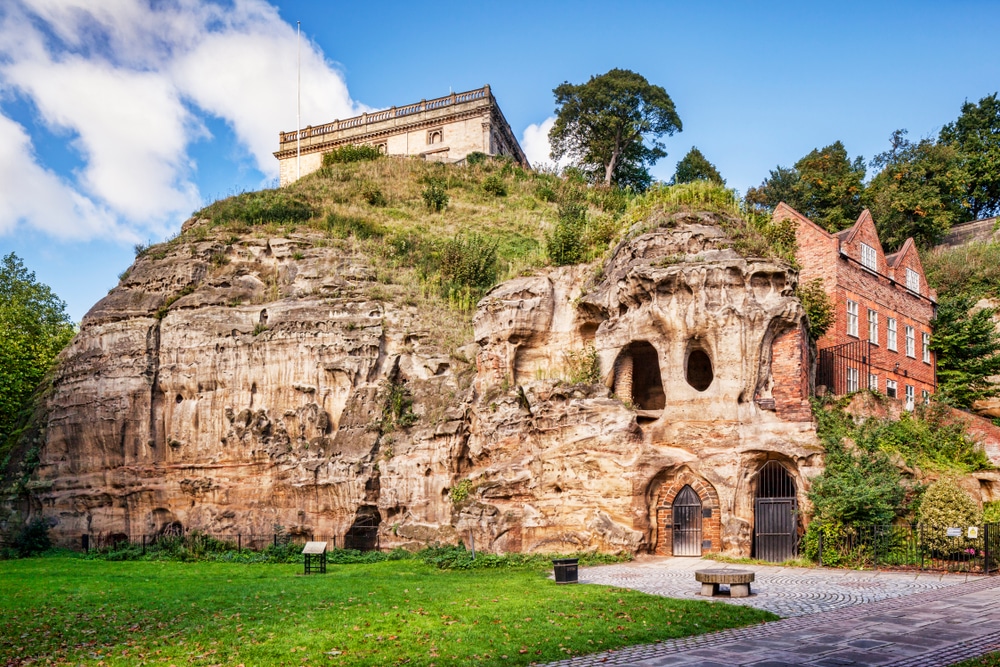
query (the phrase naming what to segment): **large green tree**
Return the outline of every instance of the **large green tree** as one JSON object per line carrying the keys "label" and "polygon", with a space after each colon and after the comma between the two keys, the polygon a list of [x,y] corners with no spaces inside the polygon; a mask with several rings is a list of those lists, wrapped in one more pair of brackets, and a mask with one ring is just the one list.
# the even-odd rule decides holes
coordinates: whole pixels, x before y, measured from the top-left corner
{"label": "large green tree", "polygon": [[718,170],[702,153],[697,147],[693,147],[677,164],[675,173],[670,184],[687,183],[705,179],[725,186],[725,181]]}
{"label": "large green tree", "polygon": [[621,69],[613,69],[604,74],[591,77],[588,82],[576,85],[565,82],[554,89],[556,104],[556,120],[549,134],[552,158],[556,160],[567,157],[574,162],[596,182],[644,190],[651,182],[648,168],[667,153],[660,138],[682,130],[682,124],[671,99],[664,88],[650,83],[638,73]]}
{"label": "large green tree", "polygon": [[997,310],[991,308],[975,309],[976,298],[965,295],[946,295],[941,298],[933,325],[935,330],[930,344],[937,357],[938,396],[943,400],[958,407],[970,408],[975,401],[997,395],[1000,388],[987,379],[991,376],[1000,374],[1000,336],[992,319]]}
{"label": "large green tree", "polygon": [[772,209],[782,200],[827,230],[833,232],[841,230],[853,224],[863,209],[862,196],[864,189],[865,167],[863,158],[850,159],[842,142],[838,141],[823,148],[813,150],[796,162],[793,169],[778,166],[759,187],[749,189],[746,197],[747,202],[761,208]]}
{"label": "large green tree", "polygon": [[961,201],[965,214],[963,219],[979,219],[1000,213],[1000,101],[995,93],[981,99],[977,105],[966,101],[957,120],[944,126],[940,133],[939,142],[956,148],[966,176]]}
{"label": "large green tree", "polygon": [[28,271],[17,256],[11,252],[0,261],[0,453],[5,449],[19,422],[29,407],[32,395],[57,355],[74,335],[74,328],[65,310],[65,303],[54,294],[49,287],[37,281],[33,272]]}
{"label": "large green tree", "polygon": [[960,202],[965,176],[958,151],[953,146],[925,139],[915,144],[905,138],[906,130],[898,130],[892,134],[890,150],[878,155],[872,162],[872,166],[880,170],[867,186],[865,200],[871,211],[882,242],[886,248],[897,249],[911,236],[920,248],[930,247],[938,242],[962,214]]}

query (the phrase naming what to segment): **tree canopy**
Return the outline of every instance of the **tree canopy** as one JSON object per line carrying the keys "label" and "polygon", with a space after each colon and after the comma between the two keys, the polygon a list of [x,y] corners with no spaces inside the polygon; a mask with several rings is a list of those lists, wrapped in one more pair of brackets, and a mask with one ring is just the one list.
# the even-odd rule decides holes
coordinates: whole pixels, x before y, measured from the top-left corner
{"label": "tree canopy", "polygon": [[701,152],[697,147],[693,147],[677,164],[675,173],[671,181],[672,185],[703,180],[711,181],[725,186],[725,181],[718,170]]}
{"label": "tree canopy", "polygon": [[931,348],[937,356],[938,396],[947,402],[958,407],[971,408],[974,402],[1000,393],[1000,386],[991,383],[988,378],[1000,373],[1000,336],[992,319],[997,310],[990,308],[975,309],[976,298],[965,295],[949,295],[940,299],[935,320]]}
{"label": "tree canopy", "polygon": [[815,149],[797,161],[792,169],[778,166],[760,186],[748,190],[746,198],[749,203],[761,208],[772,209],[782,200],[830,232],[839,231],[853,224],[863,209],[862,196],[864,189],[865,165],[861,157],[850,160],[842,142],[837,141],[821,149]]}
{"label": "tree canopy", "polygon": [[19,419],[29,407],[32,395],[57,355],[73,336],[74,328],[65,310],[65,303],[54,294],[49,287],[37,281],[33,272],[28,271],[16,255],[12,252],[0,261],[0,452],[15,432]]}
{"label": "tree canopy", "polygon": [[682,130],[682,124],[671,99],[663,87],[649,83],[642,75],[629,70],[613,69],[606,73],[591,77],[588,82],[576,85],[565,82],[554,89],[556,104],[556,120],[549,134],[553,160],[569,157],[596,182],[644,190],[652,183],[648,168],[667,153],[660,138]]}
{"label": "tree canopy", "polygon": [[995,93],[981,99],[977,105],[966,101],[957,120],[944,126],[940,133],[939,142],[953,147],[957,153],[965,177],[961,197],[961,205],[965,212],[965,219],[973,220],[1000,214],[1000,101]]}

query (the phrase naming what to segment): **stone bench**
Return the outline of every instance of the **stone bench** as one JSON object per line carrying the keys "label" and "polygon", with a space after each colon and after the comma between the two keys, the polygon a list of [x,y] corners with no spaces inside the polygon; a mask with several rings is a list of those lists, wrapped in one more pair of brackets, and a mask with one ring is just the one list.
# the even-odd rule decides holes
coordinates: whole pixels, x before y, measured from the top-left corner
{"label": "stone bench", "polygon": [[755,572],[744,570],[718,568],[714,569],[700,570],[695,572],[696,581],[700,582],[702,586],[700,594],[704,596],[716,596],[720,594],[720,584],[729,585],[729,596],[733,598],[749,597],[750,593],[750,583],[755,580]]}

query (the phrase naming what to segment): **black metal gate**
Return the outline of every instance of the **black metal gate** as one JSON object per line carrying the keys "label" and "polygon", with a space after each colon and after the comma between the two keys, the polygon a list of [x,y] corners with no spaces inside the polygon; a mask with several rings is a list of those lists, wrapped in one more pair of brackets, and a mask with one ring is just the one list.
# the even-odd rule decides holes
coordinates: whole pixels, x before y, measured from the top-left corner
{"label": "black metal gate", "polygon": [[794,481],[782,465],[776,461],[767,461],[758,474],[754,511],[754,526],[753,557],[770,562],[782,562],[797,556],[798,537],[797,524],[797,504]]}
{"label": "black metal gate", "polygon": [[676,496],[672,505],[672,552],[674,556],[691,556],[700,557],[702,553],[702,504],[700,498],[690,485],[685,485]]}
{"label": "black metal gate", "polygon": [[848,343],[819,350],[819,358],[817,368],[816,385],[826,386],[828,392],[834,395],[843,395],[868,388],[871,358],[871,341],[854,341]]}

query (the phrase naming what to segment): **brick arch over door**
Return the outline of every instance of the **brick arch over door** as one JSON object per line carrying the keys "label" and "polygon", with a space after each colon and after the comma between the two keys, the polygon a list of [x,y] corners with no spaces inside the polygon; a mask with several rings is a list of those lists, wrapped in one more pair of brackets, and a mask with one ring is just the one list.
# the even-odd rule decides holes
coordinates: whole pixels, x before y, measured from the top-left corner
{"label": "brick arch over door", "polygon": [[655,518],[654,525],[654,555],[672,555],[672,504],[677,495],[688,484],[698,495],[702,503],[703,511],[710,516],[702,516],[702,536],[704,542],[710,542],[710,547],[702,549],[703,553],[721,552],[721,507],[717,492],[707,480],[695,474],[685,467],[679,470],[668,470],[660,475],[659,489],[655,488],[657,483],[654,479],[654,488],[652,499],[652,513]]}

